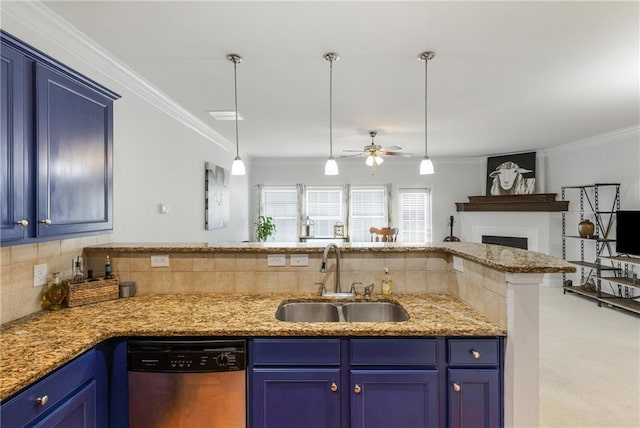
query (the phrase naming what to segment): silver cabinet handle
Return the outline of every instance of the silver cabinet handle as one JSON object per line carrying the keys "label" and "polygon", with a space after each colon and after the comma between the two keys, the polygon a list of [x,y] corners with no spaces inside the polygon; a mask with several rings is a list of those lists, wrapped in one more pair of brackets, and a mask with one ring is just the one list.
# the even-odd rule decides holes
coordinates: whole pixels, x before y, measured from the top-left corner
{"label": "silver cabinet handle", "polygon": [[471,350],[471,354],[475,360],[480,359],[480,355],[481,356],[479,352],[475,350]]}
{"label": "silver cabinet handle", "polygon": [[459,384],[455,383],[453,383],[453,390],[456,392],[460,392],[461,390],[461,386]]}
{"label": "silver cabinet handle", "polygon": [[41,406],[42,406],[46,405],[49,399],[50,398],[46,395],[39,397],[36,399],[36,403]]}
{"label": "silver cabinet handle", "polygon": [[51,225],[52,223],[50,219],[44,219],[39,222],[42,224],[47,225]]}
{"label": "silver cabinet handle", "polygon": [[23,219],[16,222],[16,225],[23,227],[24,227],[28,226],[29,222],[27,221],[29,220]]}

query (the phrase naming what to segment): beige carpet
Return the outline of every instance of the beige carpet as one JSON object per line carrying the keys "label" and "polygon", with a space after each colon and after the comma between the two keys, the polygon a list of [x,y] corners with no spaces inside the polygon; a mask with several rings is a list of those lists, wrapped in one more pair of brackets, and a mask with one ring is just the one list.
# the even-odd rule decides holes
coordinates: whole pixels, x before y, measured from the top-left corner
{"label": "beige carpet", "polygon": [[595,302],[575,295],[564,295],[561,288],[540,287],[540,427],[640,427],[640,316],[605,307],[598,307]]}

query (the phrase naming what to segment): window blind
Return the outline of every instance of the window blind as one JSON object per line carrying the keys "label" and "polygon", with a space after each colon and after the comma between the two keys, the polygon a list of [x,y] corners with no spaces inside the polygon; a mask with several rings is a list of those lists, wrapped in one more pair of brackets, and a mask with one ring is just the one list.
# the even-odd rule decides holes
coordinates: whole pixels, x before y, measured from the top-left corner
{"label": "window blind", "polygon": [[344,222],[342,208],[342,187],[315,187],[307,186],[306,197],[306,213],[314,223],[314,236],[326,237],[333,236],[333,227],[336,222]]}
{"label": "window blind", "polygon": [[265,186],[262,193],[263,203],[264,215],[272,217],[276,226],[276,230],[273,239],[279,242],[296,242],[298,238],[297,227],[297,194],[295,186],[271,187]]}
{"label": "window blind", "polygon": [[350,200],[351,204],[350,238],[352,242],[361,242],[370,241],[370,234],[369,229],[372,227],[383,227],[388,225],[388,220],[386,211],[386,193],[383,185],[378,187],[352,187]]}
{"label": "window blind", "polygon": [[412,190],[404,190],[400,189],[400,218],[401,216],[400,235],[401,241],[405,243],[420,243],[431,242],[432,238],[431,233],[431,194],[430,189]]}

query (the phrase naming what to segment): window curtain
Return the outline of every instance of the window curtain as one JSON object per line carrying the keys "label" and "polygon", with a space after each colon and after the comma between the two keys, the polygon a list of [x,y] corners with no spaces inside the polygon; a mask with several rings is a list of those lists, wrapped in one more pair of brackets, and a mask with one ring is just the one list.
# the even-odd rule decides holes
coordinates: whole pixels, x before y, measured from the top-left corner
{"label": "window curtain", "polygon": [[345,236],[350,236],[350,230],[351,223],[350,208],[351,188],[351,184],[344,184],[343,189],[342,201],[343,221],[345,225]]}
{"label": "window curtain", "polygon": [[[263,184],[256,184],[254,191],[254,196],[256,211],[256,222],[258,217],[265,214],[264,213],[263,201],[262,197],[264,186]],[[255,227],[253,227],[253,235],[254,233],[253,239],[257,241],[257,237]]]}
{"label": "window curtain", "polygon": [[298,215],[297,226],[298,236],[302,235],[302,225],[304,224],[307,215],[306,210],[306,185],[302,184],[296,184],[297,198],[297,209]]}
{"label": "window curtain", "polygon": [[392,212],[392,185],[391,183],[387,183],[386,185],[385,183],[386,201],[386,214],[389,228],[390,227],[397,227],[393,225]]}

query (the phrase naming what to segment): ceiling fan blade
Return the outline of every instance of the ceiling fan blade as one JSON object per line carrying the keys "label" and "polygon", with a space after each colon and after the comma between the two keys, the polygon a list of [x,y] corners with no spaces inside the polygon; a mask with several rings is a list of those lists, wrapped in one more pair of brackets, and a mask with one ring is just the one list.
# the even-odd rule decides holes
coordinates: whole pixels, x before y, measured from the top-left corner
{"label": "ceiling fan blade", "polygon": [[405,157],[410,157],[414,156],[410,153],[400,152],[387,152],[384,154],[392,156]]}
{"label": "ceiling fan blade", "polygon": [[354,152],[363,153],[363,151],[361,150],[343,150],[343,152]]}
{"label": "ceiling fan blade", "polygon": [[348,158],[361,156],[365,153],[355,153],[357,154],[344,155],[340,155],[339,158]]}
{"label": "ceiling fan blade", "polygon": [[384,147],[383,150],[388,151],[393,151],[402,150],[402,147],[396,146],[387,146],[389,147]]}

